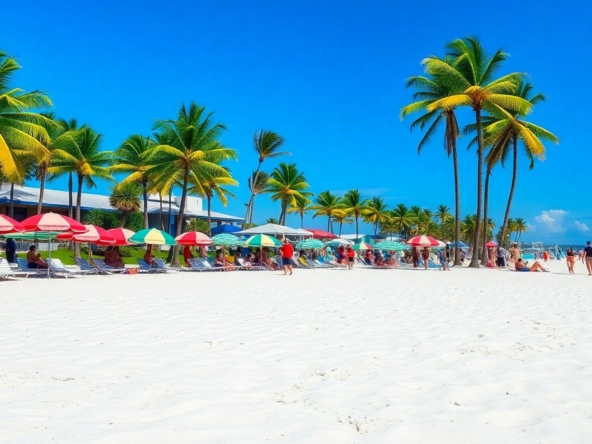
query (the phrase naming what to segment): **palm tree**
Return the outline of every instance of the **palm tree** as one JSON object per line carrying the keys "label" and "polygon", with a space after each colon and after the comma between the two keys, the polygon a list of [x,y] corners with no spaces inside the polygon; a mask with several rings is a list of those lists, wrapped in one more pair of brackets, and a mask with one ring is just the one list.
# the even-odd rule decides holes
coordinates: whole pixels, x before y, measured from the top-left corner
{"label": "palm tree", "polygon": [[514,220],[515,219],[510,218],[508,221],[508,238],[511,242],[511,237],[514,232],[516,232],[516,224]]}
{"label": "palm tree", "polygon": [[238,186],[239,183],[232,177],[229,170],[225,168],[222,170],[216,170],[210,174],[199,177],[200,171],[196,171],[190,178],[191,184],[191,188],[187,191],[191,194],[198,194],[204,196],[207,201],[207,221],[209,229],[208,234],[211,234],[211,203],[214,196],[218,197],[224,207],[228,205],[228,197],[236,198],[236,196],[224,186]]}
{"label": "palm tree", "polygon": [[344,206],[340,198],[329,191],[323,191],[315,198],[314,204],[311,208],[311,210],[316,211],[312,218],[316,218],[318,216],[328,216],[328,225],[327,231],[331,233],[333,232],[332,227],[332,218],[335,213],[339,211],[343,210]]}
{"label": "palm tree", "polygon": [[399,204],[390,212],[390,217],[399,234],[400,238],[403,231],[408,231],[411,226],[416,222],[416,217],[409,210],[404,204]]}
{"label": "palm tree", "polygon": [[381,233],[388,233],[389,237],[392,237],[394,230],[395,232],[398,228],[394,218],[387,212],[383,219],[382,219],[380,223],[380,227]]}
{"label": "palm tree", "polygon": [[51,120],[44,116],[33,112],[33,110],[53,106],[50,100],[44,93],[37,91],[26,93],[21,89],[9,87],[13,75],[20,67],[14,58],[0,51],[0,172],[5,180],[12,183],[23,183],[27,173],[27,166],[36,161],[47,158],[49,154],[47,146],[51,142],[46,127],[51,125]]}
{"label": "palm tree", "polygon": [[522,233],[527,231],[527,225],[523,218],[516,218],[514,221],[514,230],[517,234],[516,239],[517,243],[520,239]]}
{"label": "palm tree", "polygon": [[345,211],[351,215],[352,215],[355,221],[356,234],[356,238],[358,238],[359,232],[359,219],[360,217],[366,209],[367,200],[363,200],[360,193],[358,189],[350,190],[344,195],[342,200],[344,207]]}
{"label": "palm tree", "polygon": [[[249,204],[246,204],[247,208],[246,216],[245,217],[244,228],[253,224],[252,220],[254,212],[255,199],[257,195],[268,192],[268,184],[269,176],[266,172],[261,171],[257,172],[253,172],[251,176],[248,180],[248,187],[252,194],[250,199]],[[250,218],[251,219],[249,223],[246,222]]]}
{"label": "palm tree", "polygon": [[130,174],[120,182],[120,187],[124,187],[131,183],[136,183],[141,184],[143,200],[144,228],[148,228],[149,224],[148,219],[148,192],[151,179],[147,172],[150,166],[147,161],[146,153],[156,146],[154,141],[147,137],[135,134],[129,137],[123,143],[115,152],[114,164],[111,168],[112,173],[122,172]]}
{"label": "palm tree", "polygon": [[452,217],[449,212],[449,208],[445,205],[439,205],[434,215],[435,219],[441,224],[443,224],[447,221]]}
{"label": "palm tree", "polygon": [[[484,124],[485,144],[492,147],[485,162],[492,165],[499,161],[504,165],[505,161],[509,156],[511,149],[512,155],[512,180],[501,231],[501,239],[505,239],[517,178],[518,154],[518,142],[521,141],[526,155],[530,161],[530,169],[534,168],[534,158],[544,160],[545,149],[541,139],[559,144],[559,140],[554,134],[539,126],[524,120],[524,113],[509,113],[502,108],[498,107],[493,109],[494,115],[484,118]],[[520,81],[517,86],[516,95],[526,100],[533,106],[544,101],[546,97],[542,94],[533,95],[533,86],[527,82]]]}
{"label": "palm tree", "polygon": [[294,213],[300,215],[301,228],[304,228],[304,217],[307,212],[312,208],[310,199],[307,197],[297,197],[296,200],[296,204],[289,207],[287,211],[288,213],[292,214]]}
{"label": "palm tree", "polygon": [[267,224],[270,224],[281,225],[277,218],[268,218],[266,221]]}
{"label": "palm tree", "polygon": [[414,225],[413,234],[417,235],[422,233],[423,229],[424,215],[424,211],[421,207],[414,205],[416,206],[411,206],[409,210],[409,214],[413,221]]}
{"label": "palm tree", "polygon": [[[152,179],[156,188],[167,194],[177,183],[181,183],[181,199],[176,224],[176,236],[180,235],[182,230],[188,188],[190,183],[190,177],[202,171],[206,174],[213,174],[225,170],[220,164],[223,160],[236,159],[235,151],[223,145],[217,140],[226,128],[222,123],[213,123],[213,113],[205,114],[205,109],[192,102],[188,109],[183,103],[175,120],[158,120],[153,129],[160,135],[163,144],[157,144],[145,154],[146,162],[150,165],[146,172]],[[179,266],[178,251],[178,246],[175,246],[172,256],[172,266]]]}
{"label": "palm tree", "polygon": [[141,207],[140,199],[139,197],[142,190],[138,183],[128,183],[122,186],[121,184],[113,188],[109,199],[110,205],[121,213],[121,227],[125,226],[126,219],[128,215],[139,211]]}
{"label": "palm tree", "polygon": [[[464,242],[469,243],[474,239],[475,232],[476,226],[476,215],[467,215],[461,223],[461,236]],[[473,249],[473,254],[476,255],[475,248]]]}
{"label": "palm tree", "polygon": [[[278,157],[291,154],[288,152],[281,152],[277,150],[284,144],[284,139],[279,135],[271,131],[261,130],[253,134],[253,142],[255,150],[258,155],[258,165],[251,178],[253,184],[259,183],[258,178],[261,166],[265,159]],[[251,189],[251,197],[247,209],[247,217],[245,223],[252,224],[253,216],[253,207],[256,194],[255,190]]]}
{"label": "palm tree", "polygon": [[280,163],[272,172],[268,180],[268,186],[272,201],[280,201],[280,206],[281,210],[279,218],[280,225],[285,225],[288,206],[295,206],[298,198],[306,198],[312,194],[305,191],[309,186],[305,178],[304,173],[298,171],[295,163],[293,164]]}
{"label": "palm tree", "polygon": [[513,73],[494,80],[493,76],[507,58],[507,54],[499,50],[491,57],[487,56],[478,39],[471,37],[463,39],[458,39],[448,44],[447,48],[451,54],[451,59],[446,60],[431,56],[421,61],[428,73],[438,82],[445,82],[450,88],[452,95],[435,101],[427,106],[428,111],[455,109],[459,107],[470,107],[475,113],[478,146],[477,153],[477,204],[475,237],[472,242],[475,253],[472,257],[470,267],[480,268],[477,252],[481,227],[481,217],[483,190],[483,155],[484,145],[482,121],[482,111],[496,105],[510,111],[526,113],[530,110],[531,104],[527,101],[512,94],[524,74],[518,73]]}
{"label": "palm tree", "polygon": [[383,221],[387,215],[387,206],[385,203],[383,198],[375,197],[368,201],[362,214],[365,222],[370,223],[374,225],[374,234],[377,235],[378,229],[380,225]]}
{"label": "palm tree", "polygon": [[[69,173],[75,174],[77,179],[77,195],[75,220],[80,221],[82,190],[83,184],[90,188],[96,187],[95,179],[113,180],[109,170],[113,153],[101,151],[99,146],[103,137],[87,126],[83,126],[79,131],[69,131],[55,141],[54,146],[52,164],[48,169],[48,173],[54,176]],[[75,242],[75,257],[79,257],[79,246]]]}
{"label": "palm tree", "polygon": [[[431,140],[440,127],[444,124],[444,149],[450,159],[452,155],[455,192],[455,229],[454,233],[455,249],[455,265],[460,267],[461,263],[458,242],[460,235],[460,186],[457,145],[457,140],[460,136],[455,107],[444,108],[427,111],[427,107],[439,100],[453,95],[454,91],[451,84],[441,77],[414,76],[407,80],[406,87],[414,87],[417,91],[412,98],[414,102],[401,110],[401,119],[414,112],[420,112],[424,113],[411,124],[411,130],[419,127],[420,131],[428,127],[418,146],[418,154]],[[450,63],[450,59],[446,57],[445,62]]]}
{"label": "palm tree", "polygon": [[351,218],[348,212],[344,210],[338,210],[334,212],[332,217],[334,222],[335,222],[339,225],[339,229],[338,236],[341,237],[342,233],[342,228],[343,224],[351,224],[355,221]]}

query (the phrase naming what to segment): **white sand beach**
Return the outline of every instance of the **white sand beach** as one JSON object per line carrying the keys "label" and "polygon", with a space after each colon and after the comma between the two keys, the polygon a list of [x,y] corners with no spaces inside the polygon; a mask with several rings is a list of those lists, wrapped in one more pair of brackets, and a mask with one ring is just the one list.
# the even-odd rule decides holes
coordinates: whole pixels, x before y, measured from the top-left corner
{"label": "white sand beach", "polygon": [[550,263],[557,273],[518,273],[506,271],[457,269],[450,272],[358,269],[352,270],[296,270],[292,277],[270,272],[178,273],[168,275],[98,276],[66,280],[30,279],[0,283],[0,443],[248,443],[273,442],[327,443],[591,443],[592,439],[592,296],[590,290],[592,279],[578,262],[576,276],[568,276],[564,261]]}

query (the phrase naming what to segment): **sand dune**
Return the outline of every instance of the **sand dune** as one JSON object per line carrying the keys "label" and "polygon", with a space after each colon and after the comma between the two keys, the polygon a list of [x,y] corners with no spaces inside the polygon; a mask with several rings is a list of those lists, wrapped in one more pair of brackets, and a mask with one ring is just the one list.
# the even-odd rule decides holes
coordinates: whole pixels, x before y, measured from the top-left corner
{"label": "sand dune", "polygon": [[297,270],[292,278],[269,272],[180,273],[163,276],[97,276],[65,281],[36,279],[0,283],[0,442],[179,443],[213,442],[450,443],[589,443],[592,439],[592,380],[591,277],[567,275],[564,262],[551,264],[559,274],[458,269],[451,272],[357,269],[353,270]]}

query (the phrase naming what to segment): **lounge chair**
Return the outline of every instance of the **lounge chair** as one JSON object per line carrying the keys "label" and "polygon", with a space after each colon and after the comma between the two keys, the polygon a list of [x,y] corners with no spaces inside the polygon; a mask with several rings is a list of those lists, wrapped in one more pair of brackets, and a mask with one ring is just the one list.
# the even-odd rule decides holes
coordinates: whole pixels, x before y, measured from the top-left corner
{"label": "lounge chair", "polygon": [[2,259],[0,259],[0,279],[8,279],[12,277],[23,277],[26,279],[31,272],[26,271],[22,271],[14,270],[10,267],[10,264]]}
{"label": "lounge chair", "polygon": [[159,268],[156,263],[155,261],[154,264],[155,265],[151,265],[146,262],[146,260],[142,259],[137,259],[137,260],[139,267],[139,271],[141,271],[151,273],[166,273],[166,269]]}
{"label": "lounge chair", "polygon": [[92,266],[86,259],[80,258],[75,258],[76,263],[82,271],[84,271],[88,274],[94,274],[98,273],[98,269]]}
{"label": "lounge chair", "polygon": [[30,274],[34,274],[37,276],[42,276],[47,277],[49,273],[49,269],[47,268],[29,268],[26,259],[22,258],[17,258],[17,262],[19,267],[22,272],[26,272]]}
{"label": "lounge chair", "polygon": [[239,264],[240,270],[255,271],[259,271],[268,270],[268,268],[264,266],[260,266],[254,265],[246,266],[243,258],[235,258],[236,262]]}
{"label": "lounge chair", "polygon": [[167,266],[164,260],[160,258],[154,258],[154,261],[156,265],[159,270],[163,270],[166,272],[177,272],[181,270],[181,268],[179,268]]}
{"label": "lounge chair", "polygon": [[114,274],[118,273],[121,274],[126,272],[126,268],[119,268],[110,266],[106,264],[104,260],[100,260],[96,259],[93,258],[93,263],[96,269],[102,274]]}
{"label": "lounge chair", "polygon": [[213,267],[206,259],[200,258],[194,258],[189,260],[189,262],[192,268],[197,271],[222,271],[225,269],[222,267]]}
{"label": "lounge chair", "polygon": [[60,274],[67,279],[73,276],[79,276],[84,275],[89,273],[82,270],[74,270],[66,268],[60,259],[51,258],[53,259],[47,259],[46,261],[49,266],[50,273]]}

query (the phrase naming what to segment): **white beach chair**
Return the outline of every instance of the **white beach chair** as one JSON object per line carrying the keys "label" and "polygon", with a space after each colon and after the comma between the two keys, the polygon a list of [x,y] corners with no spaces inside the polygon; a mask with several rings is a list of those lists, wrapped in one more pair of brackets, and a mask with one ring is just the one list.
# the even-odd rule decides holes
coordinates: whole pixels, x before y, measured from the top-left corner
{"label": "white beach chair", "polygon": [[64,264],[58,259],[53,258],[51,259],[47,259],[46,261],[49,266],[50,273],[59,274],[65,278],[81,276],[88,274],[86,271],[80,270],[75,270],[66,268]]}
{"label": "white beach chair", "polygon": [[8,279],[12,277],[24,277],[25,279],[29,276],[30,272],[26,271],[22,271],[14,270],[6,260],[0,258],[0,279]]}

